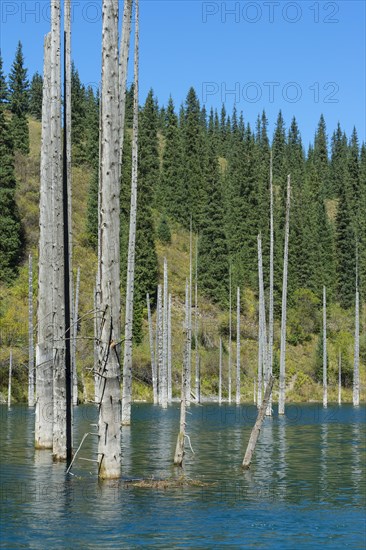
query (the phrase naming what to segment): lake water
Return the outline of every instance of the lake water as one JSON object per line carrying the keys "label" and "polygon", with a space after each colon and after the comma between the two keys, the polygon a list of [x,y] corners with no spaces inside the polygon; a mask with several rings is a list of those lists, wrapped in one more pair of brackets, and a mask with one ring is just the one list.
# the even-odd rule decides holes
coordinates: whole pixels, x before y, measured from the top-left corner
{"label": "lake water", "polygon": [[[65,465],[52,463],[50,452],[33,450],[34,413],[23,406],[1,407],[1,548],[63,549],[180,548],[273,548],[294,550],[304,548],[365,548],[365,506],[366,484],[365,447],[365,407],[354,408],[350,405],[330,406],[324,410],[319,404],[288,406],[285,417],[278,418],[276,408],[273,417],[265,420],[250,471],[242,472],[241,463],[257,411],[253,405],[207,405],[190,407],[187,430],[195,454],[188,449],[185,460],[185,473],[188,477],[213,484],[202,487],[185,487],[162,490],[132,487],[119,482],[98,483],[95,462],[76,460],[71,475],[65,476]],[[152,478],[161,479],[177,475],[172,463],[179,421],[178,403],[165,410],[149,404],[133,404],[133,425],[123,429],[123,479]],[[95,430],[96,408],[91,405],[75,408],[74,429],[74,448],[78,445],[84,433]],[[91,459],[96,458],[96,437],[89,436],[78,456]]]}

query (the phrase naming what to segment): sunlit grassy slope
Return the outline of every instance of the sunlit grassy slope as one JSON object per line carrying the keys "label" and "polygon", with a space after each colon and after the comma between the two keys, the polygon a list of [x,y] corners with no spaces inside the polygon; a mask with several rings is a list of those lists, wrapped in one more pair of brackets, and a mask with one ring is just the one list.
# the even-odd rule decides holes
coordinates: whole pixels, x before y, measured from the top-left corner
{"label": "sunlit grassy slope", "polygon": [[[14,364],[13,398],[18,401],[26,399],[27,385],[28,338],[28,254],[32,252],[34,259],[34,304],[36,308],[39,178],[41,124],[30,118],[30,155],[26,158],[20,155],[16,159],[16,171],[18,184],[17,200],[26,235],[26,252],[15,284],[10,288],[0,287],[0,387],[2,394],[6,394],[9,351],[13,348]],[[81,269],[80,306],[81,321],[77,356],[79,373],[83,370],[86,381],[88,399],[92,399],[93,391],[93,319],[92,314],[96,264],[96,254],[87,246],[85,227],[88,188],[92,174],[84,167],[74,167],[72,175],[73,231],[74,254],[73,261],[74,276],[79,265]],[[163,258],[167,258],[169,269],[169,282],[173,300],[172,315],[174,396],[179,396],[183,349],[183,329],[185,280],[189,275],[189,235],[177,224],[171,221],[172,243],[164,247],[160,242],[156,243],[159,261],[161,281]],[[221,311],[199,293],[199,349],[202,379],[202,394],[207,397],[214,397],[218,391],[218,347],[220,334],[224,340],[224,358],[225,366],[224,395],[226,395],[228,354],[227,334],[228,330],[228,313]],[[295,346],[288,345],[287,360],[288,384],[288,399],[294,401],[321,400],[322,388],[312,380],[318,336],[313,336],[309,342]],[[241,337],[242,391],[243,400],[253,400],[253,385],[257,363],[257,304],[255,294],[249,289],[244,289],[242,302]],[[332,340],[332,328],[342,323],[345,336],[348,340],[348,361],[352,363],[352,318],[335,308],[330,314],[330,336],[328,344],[330,381],[329,401],[337,401],[337,343]],[[134,349],[134,399],[152,399],[150,383],[150,357],[147,324],[145,320],[143,343]],[[232,345],[233,385],[234,390],[236,346],[234,341]],[[276,355],[279,347],[279,327],[277,322],[275,330]],[[351,389],[343,389],[343,400],[351,401]],[[192,365],[193,372],[195,367],[195,355],[193,350]],[[363,365],[362,378],[365,383],[365,370]],[[155,211],[156,223],[160,215]],[[334,210],[336,204],[328,206]]]}

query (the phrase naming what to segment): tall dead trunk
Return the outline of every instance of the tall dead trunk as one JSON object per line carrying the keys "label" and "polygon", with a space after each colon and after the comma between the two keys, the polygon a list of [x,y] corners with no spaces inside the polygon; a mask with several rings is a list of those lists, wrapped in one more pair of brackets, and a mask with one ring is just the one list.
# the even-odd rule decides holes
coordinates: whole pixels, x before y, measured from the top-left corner
{"label": "tall dead trunk", "polygon": [[286,212],[285,233],[284,259],[283,276],[282,302],[281,323],[281,336],[280,359],[280,369],[279,392],[279,405],[278,414],[285,414],[285,390],[286,386],[285,375],[286,345],[287,308],[287,288],[288,266],[289,229],[290,219],[291,184],[291,179],[289,174],[287,184],[287,193]]}
{"label": "tall dead trunk", "polygon": [[237,350],[236,365],[236,404],[239,405],[241,397],[240,394],[240,355],[241,351],[240,340],[240,289],[241,288],[237,287],[237,345],[236,352]]}
{"label": "tall dead trunk", "polygon": [[123,375],[122,414],[122,425],[129,425],[131,421],[132,383],[132,355],[133,347],[132,343],[133,331],[133,310],[134,294],[135,260],[136,224],[137,210],[137,194],[138,172],[138,120],[139,74],[139,1],[135,0],[135,38],[134,61],[134,87],[133,110],[132,162],[131,194],[128,257],[127,273],[126,296],[125,331],[125,337]]}
{"label": "tall dead trunk", "polygon": [[172,298],[171,293],[169,293],[168,302],[168,403],[171,403],[172,399]]}
{"label": "tall dead trunk", "polygon": [[355,307],[355,326],[354,349],[354,360],[353,383],[353,406],[359,406],[359,402],[360,398],[359,395],[360,391],[359,360],[359,342],[360,338],[359,331],[360,333],[359,310],[359,298],[358,277],[358,273],[356,276],[356,284]]}
{"label": "tall dead trunk", "polygon": [[73,314],[72,337],[72,356],[73,378],[73,404],[76,406],[78,403],[78,387],[77,364],[76,360],[77,342],[78,320],[79,315],[78,311],[79,305],[79,298],[80,276],[80,267],[78,267],[77,274],[76,286],[74,302]]}
{"label": "tall dead trunk", "polygon": [[118,0],[103,0],[102,45],[102,120],[100,183],[101,200],[100,227],[101,251],[100,279],[101,339],[99,349],[98,373],[100,377],[100,399],[98,429],[99,436],[98,443],[99,477],[106,479],[119,478],[121,473],[121,409],[119,352],[120,338],[120,188],[119,165],[119,110],[118,55]]}
{"label": "tall dead trunk", "polygon": [[222,402],[222,357],[222,339],[220,336],[219,345],[219,394],[218,398],[219,400],[219,404],[223,403]]}
{"label": "tall dead trunk", "polygon": [[256,385],[256,379],[254,376],[253,391],[253,401],[255,405],[257,402]]}
{"label": "tall dead trunk", "polygon": [[185,340],[182,374],[181,404],[180,417],[180,425],[174,457],[174,465],[182,467],[185,451],[186,421],[186,402],[188,375],[188,356],[190,353],[190,348],[191,344],[189,340],[189,312],[190,302],[188,281],[186,281],[185,304],[185,327],[184,325]]}
{"label": "tall dead trunk", "polygon": [[9,363],[8,378],[8,401],[7,399],[8,404],[8,408],[12,407],[11,406],[11,402],[12,382],[12,357],[13,359],[12,353],[12,349],[10,349]]}
{"label": "tall dead trunk", "polygon": [[[273,169],[272,150],[270,153],[270,261],[269,284],[269,318],[268,341],[268,368],[269,376],[271,376],[273,372],[273,353],[274,331],[274,223],[273,200]],[[266,413],[268,415],[272,415],[272,393],[271,393],[268,406]]]}
{"label": "tall dead trunk", "polygon": [[[190,225],[190,239],[189,262],[189,301],[188,324],[188,338],[191,343],[192,337],[192,282],[193,278],[192,265],[192,239],[193,235],[192,226],[192,218],[191,216]],[[191,395],[192,377],[192,351],[189,347],[188,354],[187,378],[186,391],[186,406],[190,406]]]}
{"label": "tall dead trunk", "polygon": [[200,364],[199,359],[198,336],[198,235],[196,238],[196,247],[195,270],[195,334],[194,332],[195,340],[195,385],[196,403],[200,403]]}
{"label": "tall dead trunk", "polygon": [[153,394],[153,401],[156,405],[158,401],[157,384],[157,378],[155,358],[154,345],[153,329],[152,322],[151,310],[149,293],[146,294],[147,304],[148,317],[149,333],[149,341],[150,345],[151,363],[152,376]]}
{"label": "tall dead trunk", "polygon": [[161,397],[163,409],[167,407],[168,397],[168,332],[168,272],[167,261],[164,257],[164,266],[163,289],[163,372],[162,376]]}
{"label": "tall dead trunk", "polygon": [[28,297],[28,340],[29,344],[28,361],[28,407],[34,407],[34,341],[33,318],[33,269],[32,254],[29,254],[29,274]]}
{"label": "tall dead trunk", "polygon": [[36,360],[36,389],[35,424],[35,448],[40,449],[52,449],[53,433],[53,330],[52,313],[53,309],[52,302],[53,298],[52,283],[53,225],[52,204],[52,180],[50,156],[51,152],[51,126],[50,121],[51,99],[51,32],[45,36],[44,45],[44,59],[42,109],[41,157],[40,176],[40,217],[38,288],[37,329]]}
{"label": "tall dead trunk", "polygon": [[326,288],[324,285],[323,290],[323,407],[327,408],[327,326],[326,303]]}
{"label": "tall dead trunk", "polygon": [[125,117],[126,97],[127,75],[128,62],[129,56],[131,31],[132,9],[133,0],[125,0],[124,3],[123,13],[122,32],[120,46],[119,71],[119,90],[120,96],[119,100],[120,108],[119,115],[120,113],[120,122],[119,126],[120,132],[120,154],[119,158],[120,168],[120,174],[122,167],[123,147],[124,139]]}
{"label": "tall dead trunk", "polygon": [[341,368],[342,362],[341,353],[339,350],[338,367],[338,403],[340,406],[341,402],[341,386],[342,388],[341,379]]}
{"label": "tall dead trunk", "polygon": [[229,331],[228,354],[228,402],[231,403],[232,385],[231,361],[232,343],[232,284],[231,267],[230,263],[229,274]]}
{"label": "tall dead trunk", "polygon": [[[96,284],[94,288],[93,294],[94,310],[94,341],[93,339],[94,347],[94,402],[98,405],[100,400],[99,393],[99,384],[100,382],[98,374],[99,349],[99,338],[98,321],[98,317],[99,313],[97,303],[98,302],[97,293],[98,280],[96,280]],[[98,276],[95,278],[98,279]]]}
{"label": "tall dead trunk", "polygon": [[163,302],[162,304],[163,296],[162,287],[159,283],[158,287],[157,298],[157,316],[156,323],[157,321],[156,338],[157,359],[158,369],[158,401],[160,405],[162,404],[163,366]]}
{"label": "tall dead trunk", "polygon": [[265,319],[264,296],[263,268],[262,257],[262,252],[261,237],[259,234],[257,238],[258,250],[258,275],[259,297],[259,312],[258,335],[258,387],[257,406],[261,408],[262,402],[262,391],[263,379],[264,379],[265,386],[269,375],[266,368],[266,346],[265,342],[266,340],[264,332],[265,332]]}

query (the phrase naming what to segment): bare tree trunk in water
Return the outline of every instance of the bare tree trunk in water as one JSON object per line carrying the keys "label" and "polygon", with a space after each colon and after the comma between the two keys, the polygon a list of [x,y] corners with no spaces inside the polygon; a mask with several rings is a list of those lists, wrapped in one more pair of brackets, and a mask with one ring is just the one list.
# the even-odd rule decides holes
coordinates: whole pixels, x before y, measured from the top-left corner
{"label": "bare tree trunk in water", "polygon": [[341,362],[342,364],[341,352],[339,352],[338,369],[338,403],[340,406],[341,402]]}
{"label": "bare tree trunk in water", "polygon": [[157,378],[155,358],[154,347],[154,342],[151,310],[149,292],[146,296],[147,302],[148,319],[149,331],[149,339],[151,359],[152,380],[153,390],[153,401],[156,405],[158,401],[157,386]]}
{"label": "bare tree trunk in water", "polygon": [[222,402],[222,357],[222,339],[220,336],[219,345],[219,404],[223,403]]}
{"label": "bare tree trunk in water", "polygon": [[126,296],[125,336],[123,374],[122,415],[122,425],[130,425],[131,421],[132,383],[133,321],[134,287],[135,269],[135,251],[137,208],[138,161],[138,113],[139,107],[138,103],[139,89],[139,1],[135,0],[135,39],[134,62],[134,84],[133,117],[132,154],[131,204],[130,207],[130,218],[127,273]]}
{"label": "bare tree trunk in water", "polygon": [[161,398],[161,403],[163,408],[167,408],[168,396],[168,379],[167,381],[168,373],[168,270],[166,258],[164,258],[164,266],[163,289],[163,352],[162,371]]}
{"label": "bare tree trunk in water", "polygon": [[196,403],[200,403],[200,365],[199,360],[198,337],[198,236],[196,240],[195,279],[195,383]]}
{"label": "bare tree trunk in water", "polygon": [[355,309],[355,326],[354,349],[354,361],[353,384],[353,406],[359,406],[360,396],[359,398],[360,388],[359,361],[360,336],[359,305],[359,298],[358,275],[358,264],[356,267],[356,286]]}
{"label": "bare tree trunk in water", "polygon": [[287,287],[288,265],[289,230],[290,218],[291,185],[291,179],[289,174],[287,184],[286,220],[285,225],[285,241],[284,256],[283,279],[282,302],[281,325],[281,337],[280,360],[279,398],[278,413],[283,415],[285,412],[285,393],[286,385],[285,372],[286,350],[286,336],[287,314]]}
{"label": "bare tree trunk in water", "polygon": [[171,320],[172,314],[172,297],[169,292],[168,303],[168,402],[171,403],[172,399],[172,318]]}
{"label": "bare tree trunk in water", "polygon": [[266,313],[265,308],[264,280],[263,273],[263,265],[262,246],[261,235],[258,235],[258,262],[259,284],[259,297],[260,319],[261,326],[259,331],[261,340],[260,348],[262,356],[261,362],[264,381],[264,387],[266,387],[268,383],[269,377],[267,343]]}
{"label": "bare tree trunk in water", "polygon": [[326,288],[324,285],[323,290],[323,407],[326,408],[327,406],[327,327],[326,304]]}
{"label": "bare tree trunk in water", "polygon": [[[268,366],[269,376],[271,376],[273,372],[273,353],[274,331],[274,235],[273,190],[273,171],[272,150],[270,153],[270,255],[269,294],[269,324],[268,347]],[[266,413],[268,415],[272,415],[272,393],[271,393]]]}
{"label": "bare tree trunk in water", "polygon": [[11,406],[11,401],[12,381],[12,349],[10,349],[9,363],[8,380],[8,408],[12,407]]}
{"label": "bare tree trunk in water", "polygon": [[78,267],[77,274],[76,289],[75,293],[74,306],[73,322],[72,331],[72,353],[73,363],[72,361],[73,369],[73,404],[76,406],[78,403],[78,385],[77,368],[76,359],[77,341],[78,319],[79,294],[80,278],[80,267]]}
{"label": "bare tree trunk in water", "polygon": [[[188,338],[191,343],[192,337],[192,217],[191,215],[190,224],[190,241],[189,264],[189,308],[188,329]],[[188,355],[188,369],[186,389],[187,392],[186,397],[186,406],[190,406],[191,395],[192,375],[192,353],[191,348],[189,348]]]}
{"label": "bare tree trunk in water", "polygon": [[157,321],[156,338],[157,357],[158,369],[158,401],[160,405],[162,404],[163,366],[163,314],[162,291],[162,287],[159,283],[158,287],[157,300],[157,316],[156,323]]}
{"label": "bare tree trunk in water", "polygon": [[232,384],[231,361],[232,339],[232,294],[231,267],[230,263],[229,276],[229,331],[228,354],[228,402],[231,403]]}
{"label": "bare tree trunk in water", "polygon": [[118,35],[118,0],[103,0],[102,45],[102,132],[101,136],[100,199],[101,208],[100,217],[100,246],[101,254],[100,277],[100,298],[101,320],[98,371],[100,379],[100,397],[98,431],[98,455],[99,477],[103,479],[115,479],[121,476],[121,410],[119,349],[121,336],[120,335],[120,192],[119,157],[120,136],[119,131]]}
{"label": "bare tree trunk in water", "polygon": [[33,277],[32,258],[32,254],[29,254],[29,277],[28,300],[28,339],[29,343],[28,362],[28,407],[34,407],[34,339],[33,316]]}
{"label": "bare tree trunk in water", "polygon": [[240,350],[241,352],[240,343],[240,289],[241,288],[237,287],[237,347],[236,370],[236,404],[239,405],[241,397],[240,396]]}

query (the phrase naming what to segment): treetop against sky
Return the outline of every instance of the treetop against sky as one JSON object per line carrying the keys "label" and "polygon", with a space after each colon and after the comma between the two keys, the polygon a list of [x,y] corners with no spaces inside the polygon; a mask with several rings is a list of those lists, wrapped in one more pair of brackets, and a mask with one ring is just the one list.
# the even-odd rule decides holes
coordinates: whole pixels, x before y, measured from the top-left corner
{"label": "treetop against sky", "polygon": [[[320,114],[323,112],[330,134],[340,121],[348,135],[357,126],[361,142],[365,140],[365,49],[364,45],[365,25],[365,4],[359,1],[242,1],[230,2],[142,0],[140,9],[141,25],[141,99],[144,100],[151,86],[161,102],[166,104],[171,93],[177,106],[183,101],[190,86],[194,86],[207,109],[224,105],[230,113],[234,102],[250,123],[254,124],[257,114],[265,109],[272,129],[279,109],[282,109],[287,125],[295,113],[300,126],[305,147],[312,140]],[[23,41],[25,60],[30,76],[37,70],[42,71],[43,39],[50,27],[50,10],[48,0],[1,0],[1,45],[5,74],[9,72],[18,40]],[[74,0],[72,10],[72,55],[83,82],[98,89],[100,81],[102,4],[101,0]]]}

